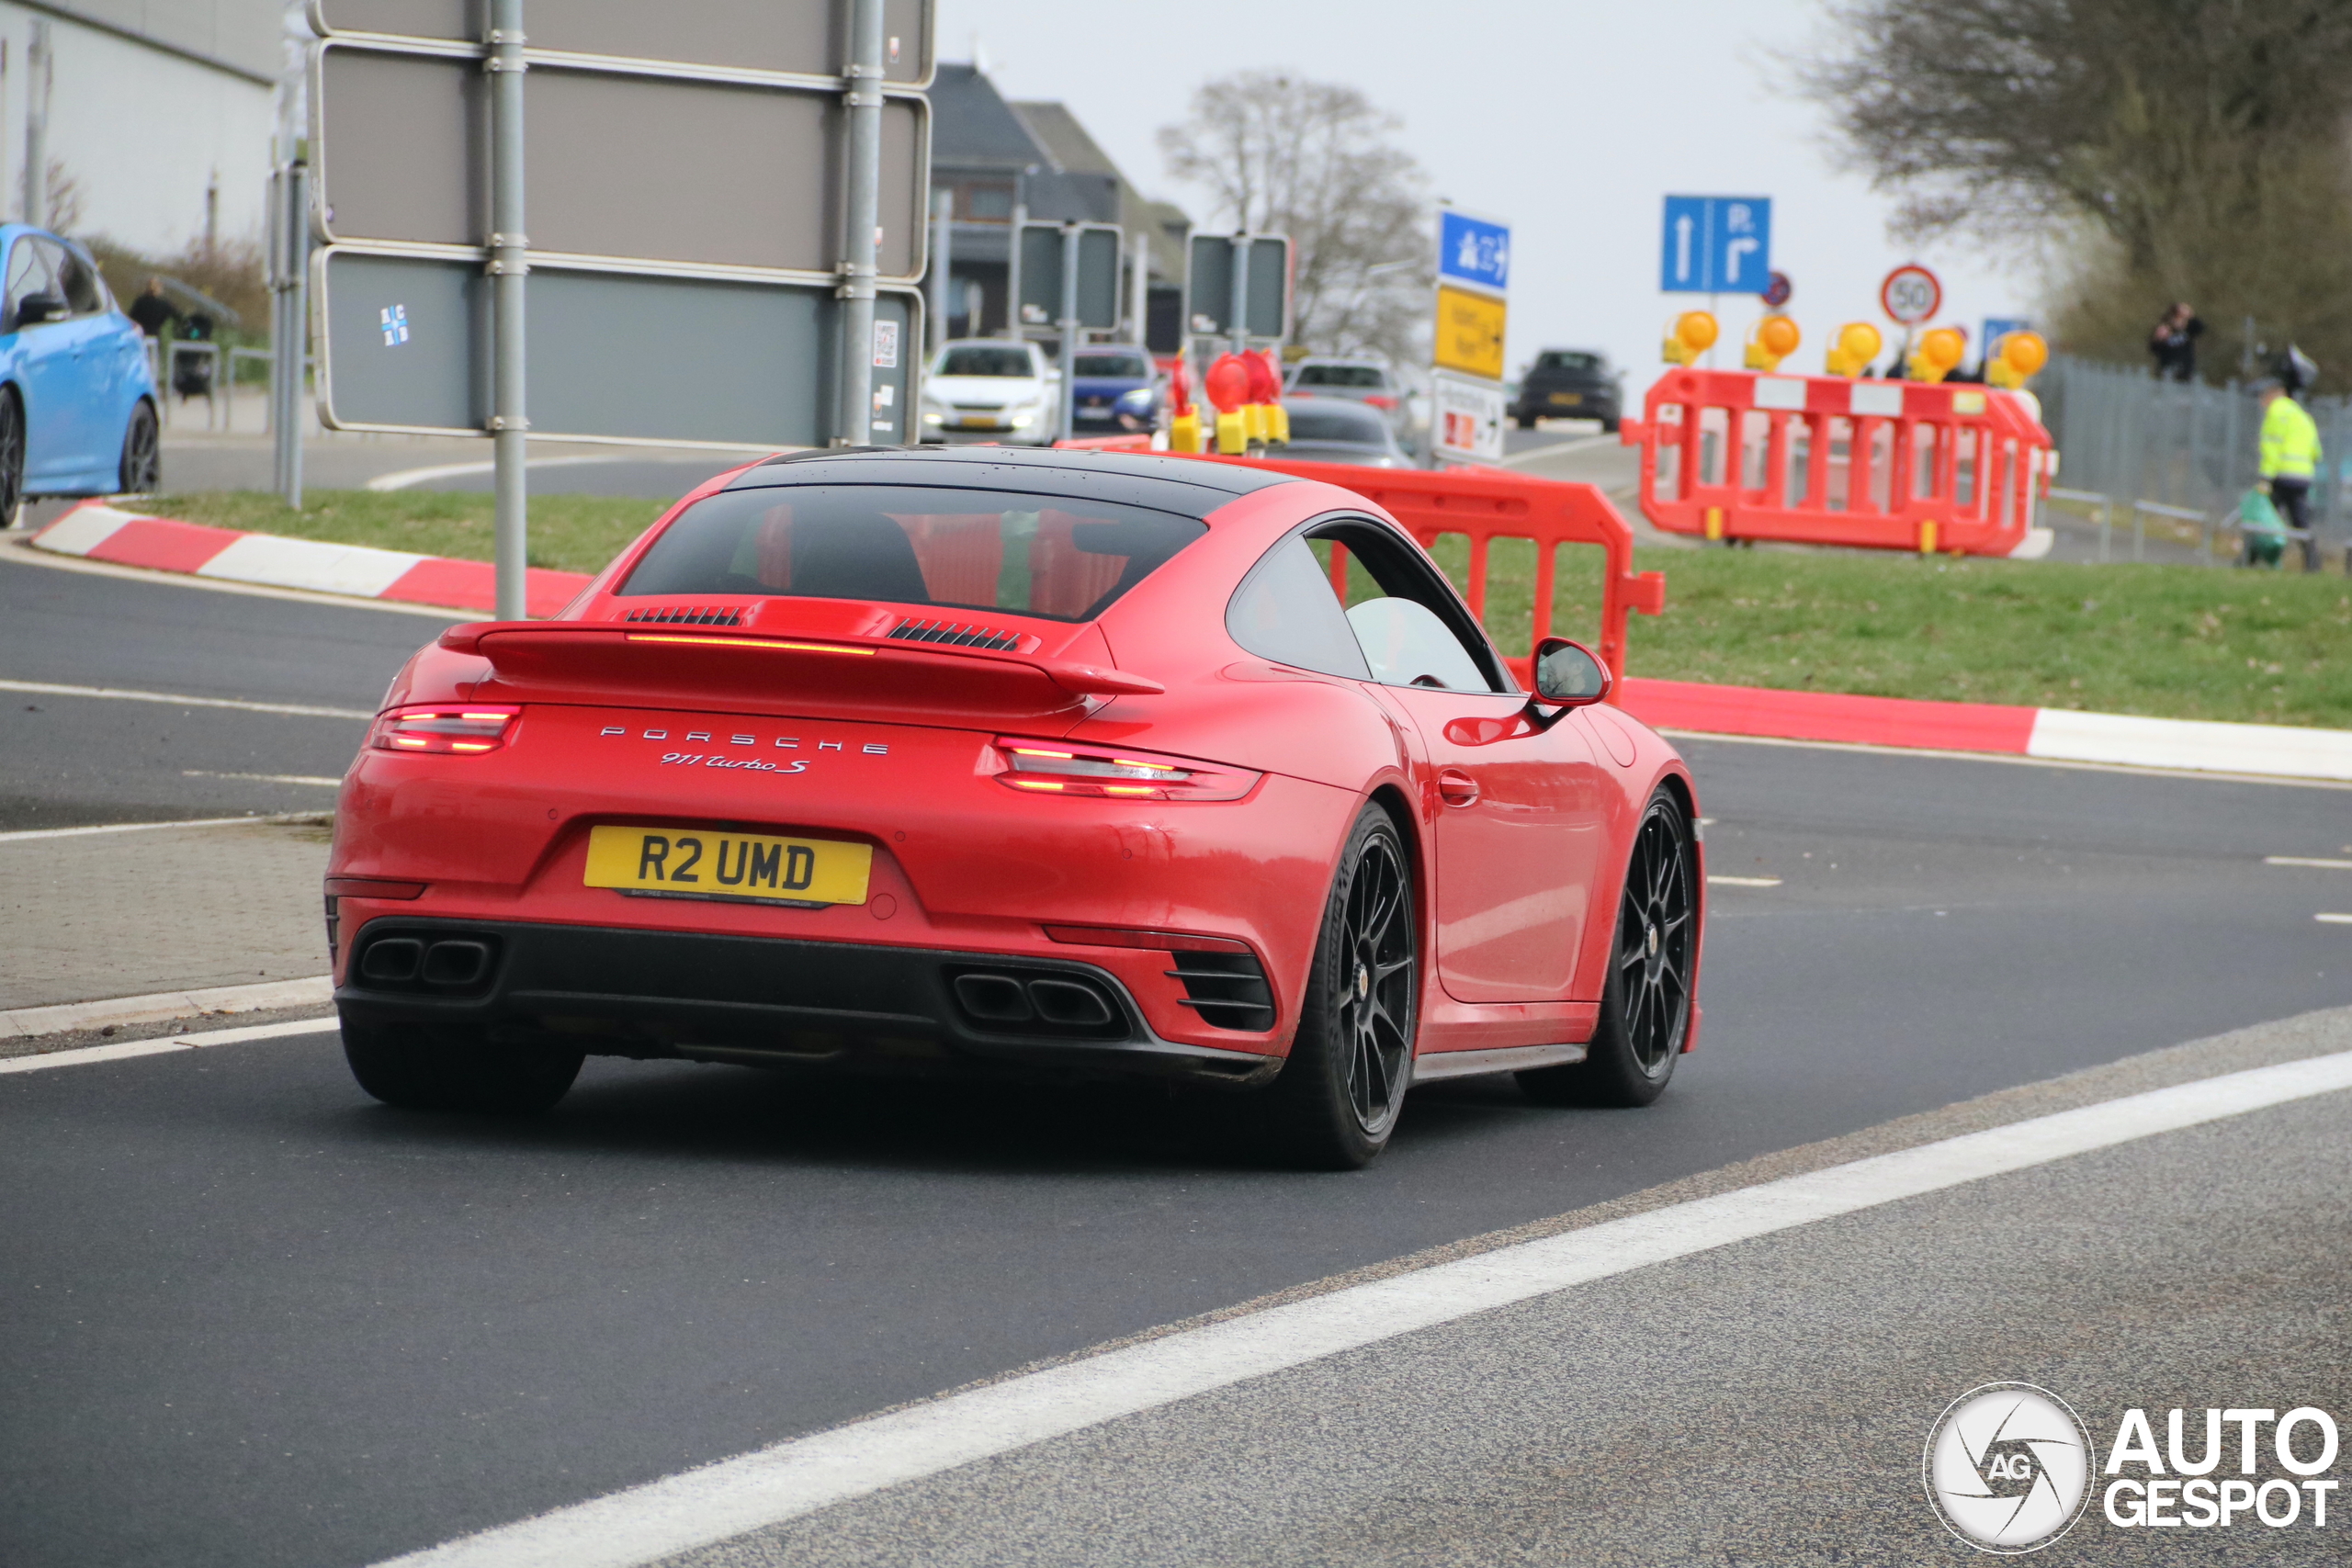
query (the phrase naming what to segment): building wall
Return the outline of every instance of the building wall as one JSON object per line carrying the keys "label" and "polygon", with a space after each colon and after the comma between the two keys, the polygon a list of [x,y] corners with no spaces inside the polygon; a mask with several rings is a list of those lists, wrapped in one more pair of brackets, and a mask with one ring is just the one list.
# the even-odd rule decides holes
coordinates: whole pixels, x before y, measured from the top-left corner
{"label": "building wall", "polygon": [[280,0],[91,0],[78,6],[31,6],[0,0],[0,41],[6,52],[0,83],[0,207],[10,220],[22,216],[30,20],[38,14],[49,19],[54,60],[48,132],[48,156],[74,181],[80,214],[73,229],[157,255],[177,253],[204,234],[207,185],[219,177],[218,234],[223,243],[263,238],[273,118],[271,73],[284,10]]}

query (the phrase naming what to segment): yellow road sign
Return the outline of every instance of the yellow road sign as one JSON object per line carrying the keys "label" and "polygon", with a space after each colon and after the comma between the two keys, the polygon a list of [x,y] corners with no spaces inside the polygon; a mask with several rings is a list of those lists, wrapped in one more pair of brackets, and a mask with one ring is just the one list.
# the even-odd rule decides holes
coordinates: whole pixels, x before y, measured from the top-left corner
{"label": "yellow road sign", "polygon": [[1436,366],[1499,382],[1504,376],[1504,344],[1507,307],[1503,300],[1441,286],[1438,289],[1434,359]]}

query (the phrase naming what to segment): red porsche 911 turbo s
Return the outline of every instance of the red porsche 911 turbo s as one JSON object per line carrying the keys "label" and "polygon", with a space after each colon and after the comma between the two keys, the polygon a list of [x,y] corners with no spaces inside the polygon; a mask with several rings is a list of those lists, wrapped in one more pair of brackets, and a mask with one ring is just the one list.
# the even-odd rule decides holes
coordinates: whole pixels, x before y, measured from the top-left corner
{"label": "red porsche 911 turbo s", "polygon": [[[1243,1098],[1232,1108],[1289,1162],[1350,1168],[1382,1151],[1414,1082],[1510,1070],[1539,1102],[1637,1105],[1655,1100],[1694,1037],[1704,881],[1691,777],[1668,743],[1608,704],[1610,671],[1578,643],[1544,640],[1525,693],[1443,574],[1392,516],[1339,483],[1241,462],[1100,452],[811,451],[718,477],[674,507],[553,621],[455,626],[401,671],[341,791],[327,895],[344,1044],[360,1086],[395,1106],[523,1111],[564,1095],[587,1054],[935,1074],[1159,1075]],[[1344,604],[1329,566],[1335,548],[1358,570]]]}

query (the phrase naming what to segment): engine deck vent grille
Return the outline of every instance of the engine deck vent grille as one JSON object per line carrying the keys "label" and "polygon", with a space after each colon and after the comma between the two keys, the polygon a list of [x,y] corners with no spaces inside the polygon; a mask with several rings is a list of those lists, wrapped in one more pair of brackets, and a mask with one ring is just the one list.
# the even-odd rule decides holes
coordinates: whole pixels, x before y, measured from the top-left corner
{"label": "engine deck vent grille", "polygon": [[935,620],[921,620],[910,617],[900,621],[887,635],[889,639],[972,647],[1002,651],[1018,651],[1022,639],[1018,634],[978,626]]}
{"label": "engine deck vent grille", "polygon": [[746,608],[741,606],[662,606],[630,610],[624,618],[628,623],[734,626],[743,624]]}

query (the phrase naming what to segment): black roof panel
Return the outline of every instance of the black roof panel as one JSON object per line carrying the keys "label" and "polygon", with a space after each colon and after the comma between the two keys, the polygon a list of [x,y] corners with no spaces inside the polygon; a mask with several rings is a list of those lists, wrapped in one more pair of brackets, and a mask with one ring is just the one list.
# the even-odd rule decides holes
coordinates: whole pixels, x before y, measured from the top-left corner
{"label": "black roof panel", "polygon": [[730,490],[812,483],[940,485],[1083,496],[1204,517],[1234,497],[1293,479],[1290,476],[1237,464],[1212,462],[1156,454],[975,446],[970,447],[819,449],[773,457],[740,474],[726,487]]}

